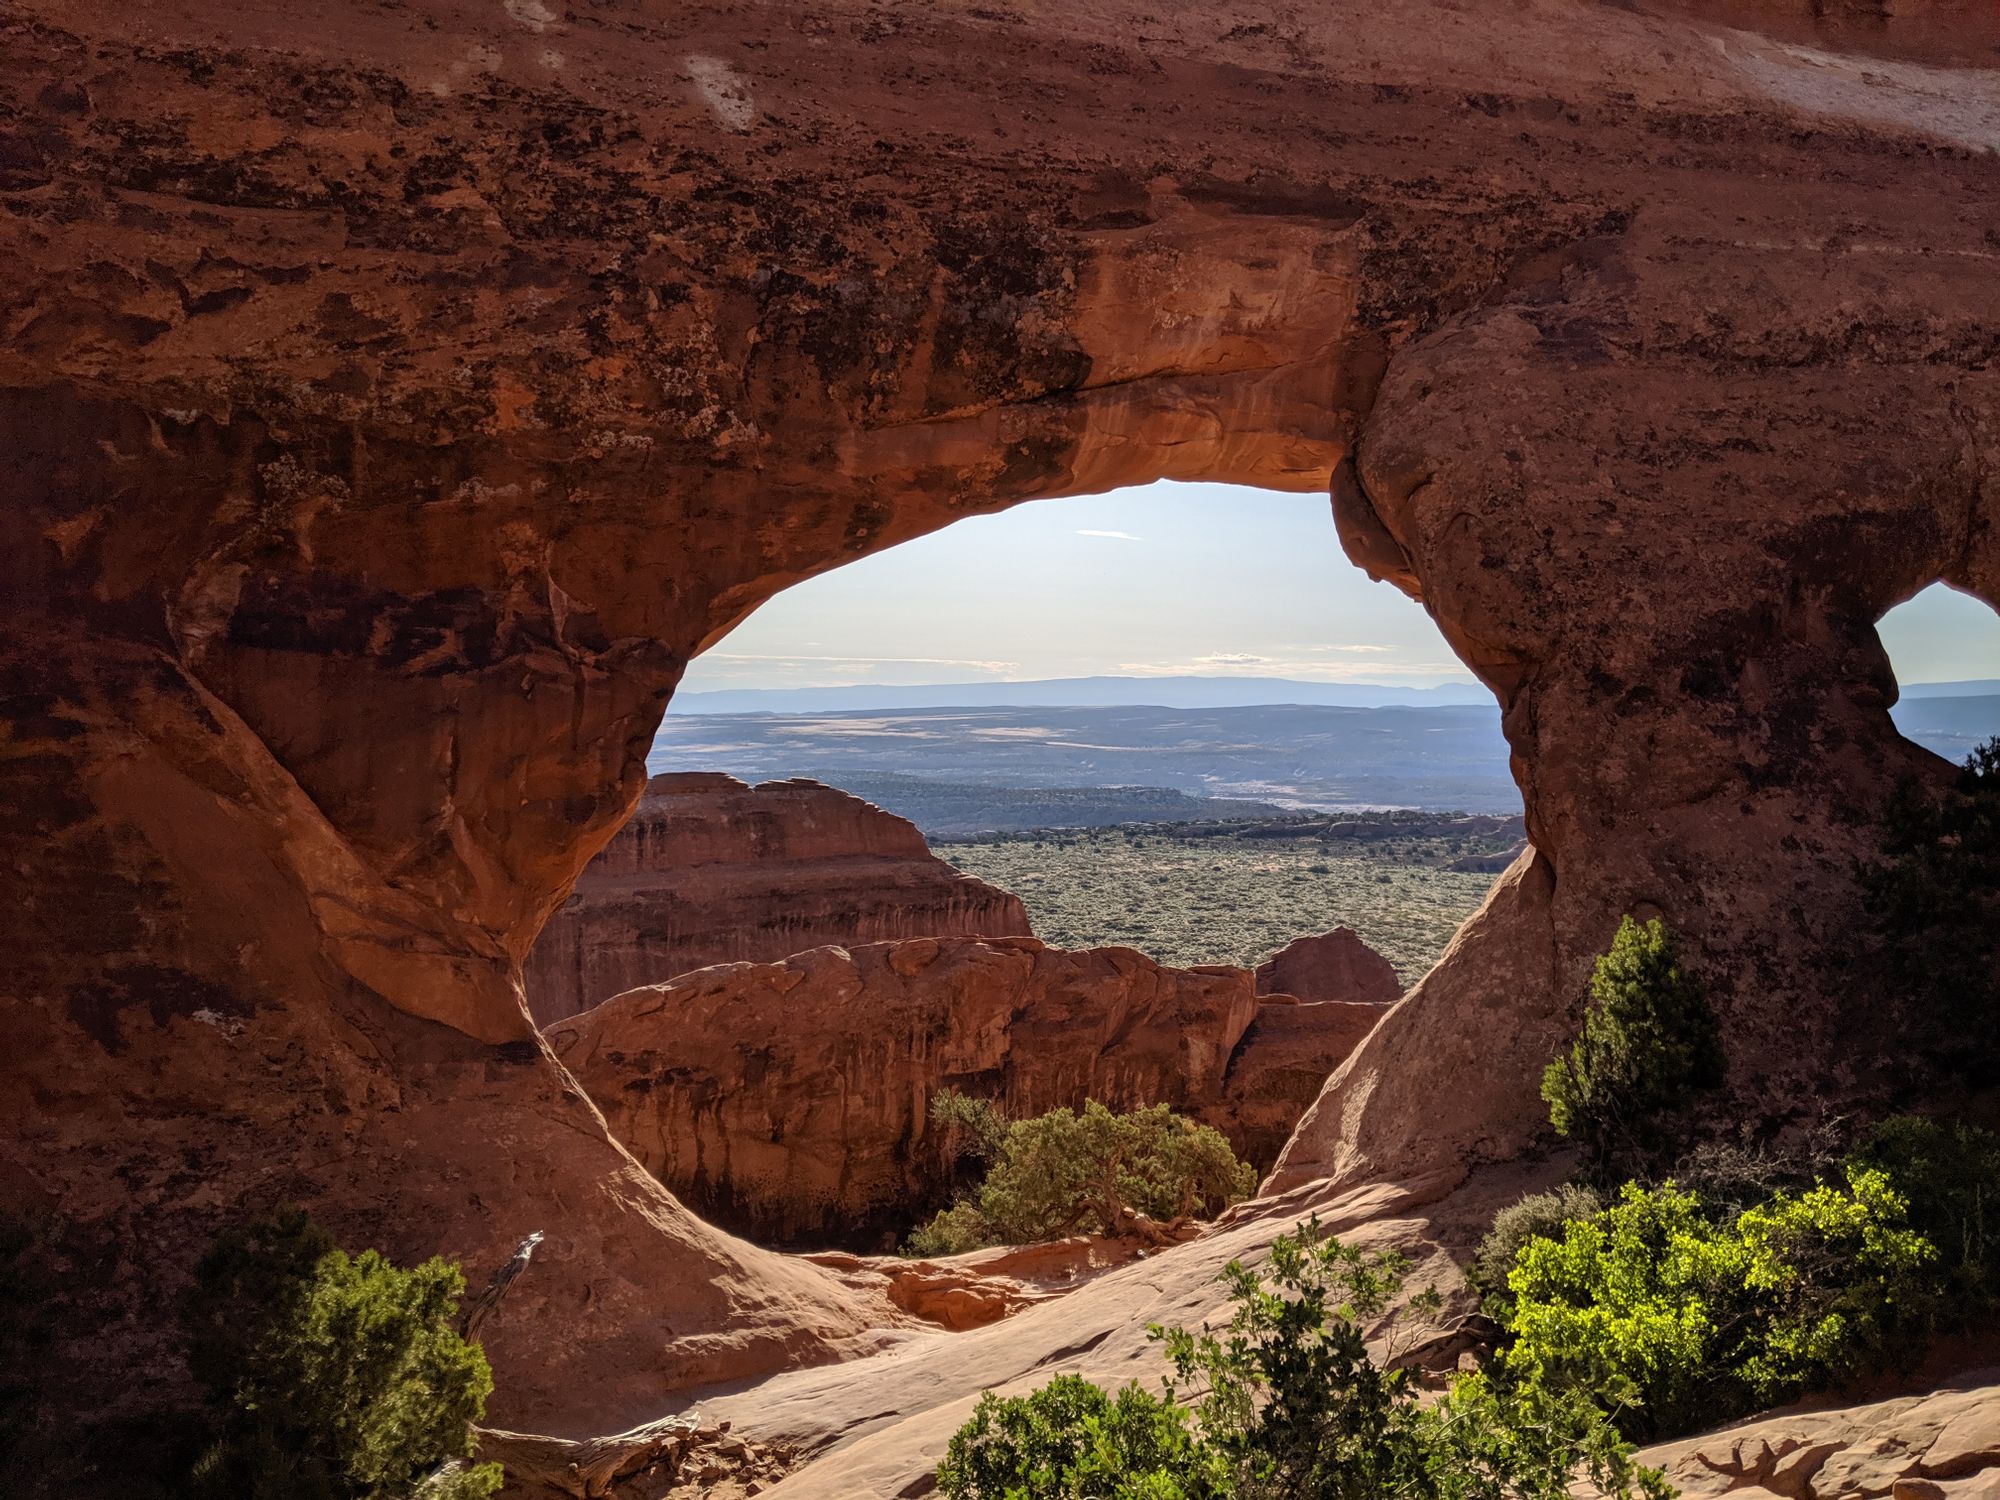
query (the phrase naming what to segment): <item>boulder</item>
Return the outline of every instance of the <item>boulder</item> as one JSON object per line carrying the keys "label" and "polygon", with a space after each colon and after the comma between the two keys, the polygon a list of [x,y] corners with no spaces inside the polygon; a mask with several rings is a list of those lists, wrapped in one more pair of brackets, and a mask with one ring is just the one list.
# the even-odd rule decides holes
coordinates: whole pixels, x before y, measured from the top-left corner
{"label": "boulder", "polygon": [[1399,999],[1403,986],[1392,964],[1347,926],[1338,926],[1328,933],[1297,938],[1259,964],[1255,971],[1258,994],[1289,994],[1308,1002],[1350,1002],[1381,1006]]}
{"label": "boulder", "polygon": [[1273,1163],[1306,1109],[1317,1099],[1331,1072],[1383,1018],[1385,1006],[1360,1000],[1297,1001],[1288,996],[1265,996],[1236,1049],[1226,1081],[1225,1095],[1227,1128],[1240,1154],[1263,1170]]}

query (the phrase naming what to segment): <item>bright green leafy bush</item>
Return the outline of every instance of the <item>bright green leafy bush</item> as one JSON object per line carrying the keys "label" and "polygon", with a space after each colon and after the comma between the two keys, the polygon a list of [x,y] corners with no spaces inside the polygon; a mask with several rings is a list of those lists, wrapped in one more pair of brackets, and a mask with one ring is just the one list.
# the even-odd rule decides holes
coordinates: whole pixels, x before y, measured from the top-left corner
{"label": "bright green leafy bush", "polygon": [[456,1267],[437,1258],[404,1271],[370,1250],[350,1259],[300,1211],[290,1210],[222,1235],[201,1262],[183,1312],[190,1366],[217,1416],[218,1437],[196,1468],[197,1491],[232,1500],[403,1500],[419,1490],[426,1500],[474,1500],[497,1490],[502,1475],[497,1465],[464,1466],[473,1444],[470,1424],[480,1416],[493,1382],[484,1354],[456,1333],[453,1322],[464,1282]]}
{"label": "bright green leafy bush", "polygon": [[950,1254],[997,1244],[1035,1243],[1078,1233],[1115,1233],[1134,1212],[1163,1222],[1182,1216],[1209,1217],[1255,1188],[1255,1171],[1237,1159],[1224,1136],[1161,1105],[1119,1114],[1092,1100],[1080,1114],[1065,1108],[1008,1125],[985,1178],[971,1199],[943,1212],[911,1236],[907,1249],[920,1255]]}
{"label": "bright green leafy bush", "polygon": [[938,1475],[940,1489],[953,1500],[1066,1500],[1080,1495],[1108,1500],[1196,1500],[1220,1493],[1215,1459],[1195,1441],[1187,1410],[1130,1384],[1114,1397],[1082,1377],[1068,1374],[1025,1397],[1002,1399],[989,1392],[982,1397],[971,1420],[954,1435]]}
{"label": "bright green leafy bush", "polygon": [[1130,1386],[1115,1399],[1076,1377],[1063,1377],[1031,1396],[1004,1400],[988,1395],[952,1443],[938,1481],[947,1500],[1293,1500],[1297,1497],[1362,1500],[1401,1496],[1456,1500],[1567,1500],[1572,1479],[1588,1479],[1606,1495],[1660,1497],[1669,1493],[1660,1475],[1632,1464],[1629,1448],[1584,1394],[1465,1376],[1439,1401],[1426,1402],[1407,1372],[1378,1367],[1365,1348],[1361,1321],[1381,1316],[1401,1288],[1404,1266],[1399,1257],[1363,1255],[1308,1228],[1275,1241],[1265,1277],[1234,1263],[1225,1274],[1235,1311],[1222,1332],[1156,1329],[1175,1371],[1162,1399]]}
{"label": "bright green leafy bush", "polygon": [[1856,1165],[1843,1186],[1821,1184],[1801,1193],[1779,1192],[1766,1203],[1717,1223],[1692,1195],[1670,1184],[1650,1190],[1629,1183],[1611,1208],[1565,1225],[1561,1237],[1529,1240],[1507,1281],[1513,1304],[1501,1367],[1522,1383],[1589,1393],[1628,1434],[1642,1439],[1673,1434],[1843,1381],[1888,1362],[1896,1331],[1924,1318],[1937,1294],[1936,1251],[1908,1222],[1907,1203],[1881,1171]]}
{"label": "bright green leafy bush", "polygon": [[1668,1160],[1680,1142],[1681,1127],[1694,1096],[1723,1082],[1723,1060],[1718,1022],[1697,980],[1680,965],[1673,940],[1658,918],[1642,924],[1624,917],[1609,951],[1598,960],[1591,979],[1591,1000],[1577,1041],[1546,1068],[1541,1089],[1556,1130],[1583,1145],[1590,1174],[1604,1184]]}

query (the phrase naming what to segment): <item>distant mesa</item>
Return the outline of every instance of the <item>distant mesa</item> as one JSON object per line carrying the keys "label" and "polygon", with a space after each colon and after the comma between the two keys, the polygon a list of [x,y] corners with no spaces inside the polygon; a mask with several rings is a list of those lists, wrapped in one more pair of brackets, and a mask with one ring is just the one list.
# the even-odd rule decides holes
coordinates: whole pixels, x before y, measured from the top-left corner
{"label": "distant mesa", "polygon": [[1498,852],[1469,854],[1453,860],[1447,866],[1451,871],[1473,873],[1502,873],[1525,853],[1528,847],[1524,838],[1508,849]]}
{"label": "distant mesa", "polygon": [[718,963],[773,961],[814,947],[920,936],[1002,937],[1030,934],[1029,918],[1019,899],[934,857],[915,825],[845,792],[805,778],[753,786],[726,774],[691,772],[654,776],[632,817],[583,872],[567,902],[543,929],[523,969],[531,1013],[544,1027],[624,991]]}

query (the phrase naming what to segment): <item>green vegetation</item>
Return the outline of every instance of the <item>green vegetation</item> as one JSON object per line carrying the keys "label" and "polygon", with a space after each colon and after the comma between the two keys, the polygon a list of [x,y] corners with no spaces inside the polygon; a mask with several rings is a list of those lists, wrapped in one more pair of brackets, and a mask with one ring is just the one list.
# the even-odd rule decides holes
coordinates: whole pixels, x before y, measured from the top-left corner
{"label": "green vegetation", "polygon": [[1407,986],[1428,970],[1492,887],[1494,875],[1445,868],[1455,858],[1496,852],[1512,841],[1420,834],[1380,842],[1254,837],[1245,832],[1209,834],[1162,825],[1093,830],[1057,830],[942,845],[937,851],[955,866],[1020,896],[1040,937],[1062,948],[1129,945],[1166,964],[1223,963],[1253,965],[1298,936],[1347,924],[1393,963]]}
{"label": "green vegetation", "polygon": [[2000,738],[1975,748],[1952,787],[1935,797],[1912,781],[1904,784],[1891,800],[1884,820],[1882,860],[1862,867],[1861,876],[1887,964],[1887,980],[1901,999],[1905,1023],[1898,1040],[1912,1042],[1939,1064],[1974,1080],[1989,1080],[2000,1066]]}
{"label": "green vegetation", "polygon": [[[1576,1186],[1524,1200],[1496,1218],[1471,1274],[1505,1333],[1494,1367],[1522,1385],[1585,1395],[1633,1438],[1661,1438],[1814,1391],[1835,1389],[1915,1354],[1942,1325],[1991,1315],[2000,1256],[1986,1230],[1987,1205],[2000,1193],[2000,1142],[1982,1132],[1913,1120],[1889,1121],[1837,1165],[1819,1142],[1793,1153],[1707,1143],[1690,1152],[1694,1101],[1723,1080],[1718,1024],[1697,982],[1680,966],[1671,937],[1657,920],[1641,926],[1628,917],[1592,975],[1592,1002],[1577,1042],[1548,1066],[1542,1085],[1553,1125],[1585,1146],[1585,1173],[1599,1185],[1630,1176],[1609,1205]],[[1658,1175],[1678,1155],[1677,1181]]]}
{"label": "green vegetation", "polygon": [[1114,1397],[1083,1377],[1065,1374],[1028,1396],[1004,1399],[985,1393],[969,1422],[954,1435],[938,1475],[941,1492],[952,1500],[1066,1500],[1079,1495],[1119,1500],[1171,1500],[1220,1494],[1213,1456],[1195,1439],[1188,1411],[1131,1383]]}
{"label": "green vegetation", "polygon": [[1550,1191],[1530,1195],[1500,1211],[1481,1244],[1467,1275],[1469,1283],[1485,1298],[1487,1307],[1498,1318],[1511,1308],[1507,1282],[1522,1248],[1535,1238],[1560,1238],[1567,1222],[1588,1218],[1605,1207],[1602,1195],[1586,1185],[1569,1183]]}
{"label": "green vegetation", "polygon": [[2000,1136],[1963,1123],[1900,1117],[1881,1122],[1866,1138],[1855,1155],[1857,1164],[1882,1170],[1908,1196],[1910,1222],[1936,1249],[1945,1286],[1943,1303],[1961,1324],[1972,1325],[2000,1311]]}
{"label": "green vegetation", "polygon": [[1548,1065],[1541,1087],[1555,1129],[1583,1145],[1589,1174],[1600,1183],[1650,1169],[1678,1152],[1693,1097],[1722,1083],[1723,1065],[1718,1022],[1697,980],[1681,967],[1672,938],[1658,918],[1641,925],[1628,916],[1622,920],[1611,949],[1597,961],[1591,981],[1591,1002],[1577,1041]]}
{"label": "green vegetation", "polygon": [[[1963,1123],[1902,1118],[1882,1122],[1849,1149],[1825,1125],[1773,1141],[1727,1141],[1697,1110],[1724,1078],[1720,1025],[1662,923],[1627,920],[1595,968],[1580,1034],[1546,1069],[1542,1085],[1553,1125],[1583,1147],[1588,1180],[1524,1199],[1498,1215],[1468,1275],[1499,1327],[1499,1341],[1480,1373],[1458,1376],[1439,1400],[1418,1401],[1406,1374],[1376,1365],[1361,1332],[1397,1295],[1403,1267],[1304,1235],[1279,1239],[1263,1277],[1234,1264],[1227,1274],[1235,1316],[1222,1332],[1155,1329],[1173,1369],[1161,1395],[1133,1386],[1113,1396],[1074,1377],[1012,1401],[988,1395],[953,1442],[938,1480],[949,1500],[1195,1500],[1392,1494],[1554,1500],[1579,1479],[1614,1495],[1663,1495],[1664,1479],[1632,1465],[1630,1443],[1665,1438],[1914,1363],[1940,1333],[1986,1331],[2000,1313],[2000,1137]],[[1885,955],[1927,1043],[1974,1081],[1990,1080],[2000,1034],[2000,740],[1979,750],[1945,796],[1904,788],[1885,822],[1884,860],[1862,872]],[[1293,880],[1339,867],[1324,849]]]}
{"label": "green vegetation", "polygon": [[1406,1267],[1395,1255],[1367,1255],[1322,1236],[1312,1224],[1275,1241],[1264,1277],[1234,1262],[1225,1273],[1235,1315],[1222,1333],[1154,1327],[1175,1372],[1160,1397],[1131,1385],[1114,1397],[1071,1375],[1029,1396],[1005,1399],[988,1394],[950,1444],[938,1481],[947,1500],[1223,1500],[1287,1500],[1301,1495],[1356,1500],[1404,1494],[1450,1500],[1565,1500],[1572,1478],[1588,1478],[1607,1496],[1665,1496],[1662,1477],[1632,1464],[1629,1448],[1586,1398],[1472,1375],[1458,1378],[1441,1400],[1426,1401],[1407,1371],[1384,1369],[1367,1353],[1362,1324],[1383,1315],[1401,1288]]}
{"label": "green vegetation", "polygon": [[1671,1179],[1655,1186],[1628,1181],[1608,1206],[1584,1188],[1526,1198],[1498,1216],[1471,1272],[1504,1336],[1494,1367],[1518,1383],[1585,1395],[1630,1436],[1644,1441],[1671,1436],[1812,1392],[1838,1390],[1865,1375],[1913,1363],[1938,1333],[1979,1329],[2000,1312],[2000,1239],[1988,1222],[2000,1197],[2000,1137],[1969,1126],[1898,1117],[1876,1127],[1843,1159],[1829,1163],[1816,1145],[1793,1160],[1826,1164],[1812,1172],[1789,1171],[1782,1155],[1749,1153],[1705,1170],[1722,1191],[1695,1191]]}
{"label": "green vegetation", "polygon": [[1610,1413],[1628,1435],[1650,1441],[1844,1382],[1890,1362],[1892,1335],[1936,1293],[1936,1251],[1908,1222],[1907,1203],[1881,1171],[1856,1167],[1843,1186],[1819,1184],[1717,1222],[1694,1196],[1668,1184],[1650,1190],[1628,1183],[1612,1207],[1564,1225],[1560,1236],[1529,1239],[1508,1278],[1510,1344],[1501,1362],[1513,1376],[1554,1389],[1582,1391]]}
{"label": "green vegetation", "polygon": [[973,1195],[939,1214],[909,1238],[908,1251],[922,1255],[954,1254],[991,1245],[1033,1243],[1080,1233],[1118,1233],[1138,1214],[1163,1222],[1184,1216],[1207,1217],[1245,1196],[1256,1186],[1254,1169],[1238,1161],[1225,1137],[1160,1105],[1119,1114],[1092,1100],[1080,1114],[1065,1108],[1031,1119],[1008,1123],[963,1097],[940,1094],[932,1105],[992,1163]]}
{"label": "green vegetation", "polygon": [[[1978,1327],[2000,1310],[2000,1248],[1986,1221],[2000,1194],[2000,1137],[1968,1127],[1900,1118],[1878,1126],[1832,1174],[1766,1192],[1750,1206],[1716,1205],[1675,1184],[1625,1183],[1613,1202],[1575,1184],[1525,1199],[1499,1214],[1472,1275],[1502,1327],[1501,1345],[1480,1373],[1457,1376],[1438,1400],[1421,1399],[1407,1372],[1377,1365],[1363,1335],[1397,1300],[1407,1266],[1395,1255],[1367,1255],[1320,1236],[1316,1224],[1279,1239],[1261,1276],[1235,1263],[1225,1272],[1234,1314],[1221,1331],[1154,1328],[1173,1371],[1159,1396],[1132,1385],[1114,1396],[1072,1375],[1023,1398],[985,1397],[951,1444],[938,1481],[947,1500],[1277,1500],[1281,1497],[1411,1495],[1457,1500],[1558,1500],[1581,1478],[1605,1495],[1663,1497],[1664,1478],[1631,1462],[1631,1443],[1666,1438],[1915,1361],[1937,1332]],[[1408,1305],[1432,1315],[1439,1301],[1429,1292]]]}
{"label": "green vegetation", "polygon": [[369,1250],[352,1259],[300,1210],[289,1209],[222,1234],[202,1260],[182,1312],[190,1368],[215,1415],[216,1437],[195,1468],[196,1492],[239,1500],[471,1500],[496,1492],[502,1479],[498,1465],[467,1466],[473,1443],[470,1424],[481,1415],[493,1382],[484,1354],[457,1334],[453,1325],[464,1282],[456,1266],[435,1258],[407,1271]]}

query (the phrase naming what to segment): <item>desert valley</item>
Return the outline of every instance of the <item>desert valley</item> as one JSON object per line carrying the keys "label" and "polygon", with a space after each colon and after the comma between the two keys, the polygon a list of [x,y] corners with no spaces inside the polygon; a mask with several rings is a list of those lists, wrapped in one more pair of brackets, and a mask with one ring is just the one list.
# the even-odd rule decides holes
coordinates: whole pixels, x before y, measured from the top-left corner
{"label": "desert valley", "polygon": [[1382,0],[1372,6],[929,0],[17,1],[0,12],[0,1022],[0,1495],[73,1500],[867,1500],[2000,1500],[2000,68],[2000,15],[1987,0]]}

